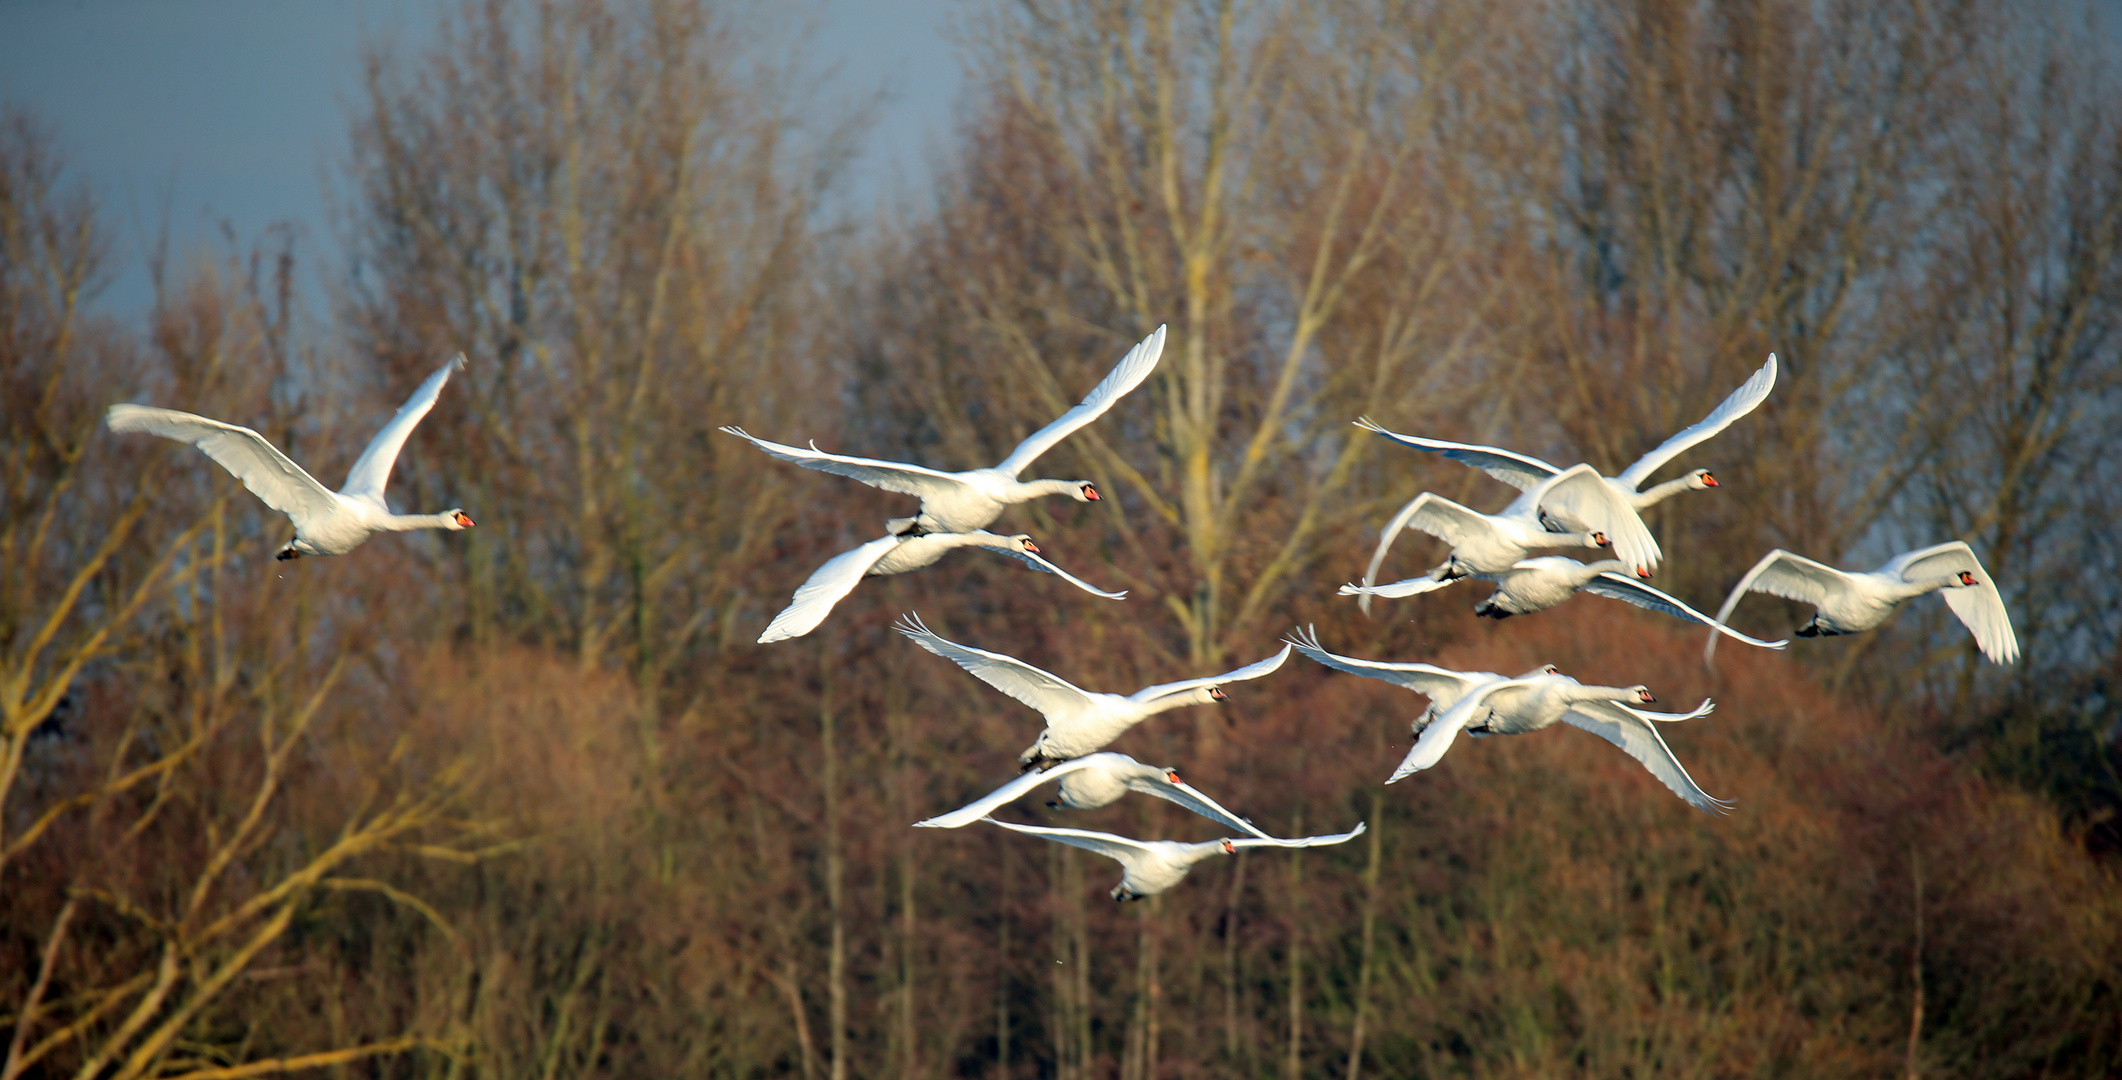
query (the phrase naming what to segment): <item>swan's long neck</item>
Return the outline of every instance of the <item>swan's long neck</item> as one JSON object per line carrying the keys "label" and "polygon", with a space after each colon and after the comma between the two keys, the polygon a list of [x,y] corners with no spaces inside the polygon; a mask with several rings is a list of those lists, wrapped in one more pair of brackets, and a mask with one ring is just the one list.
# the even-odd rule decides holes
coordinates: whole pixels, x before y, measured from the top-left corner
{"label": "swan's long neck", "polygon": [[452,513],[437,513],[439,514],[387,515],[382,517],[376,522],[379,528],[390,531],[415,531],[425,529],[450,529],[455,527]]}
{"label": "swan's long neck", "polygon": [[1940,576],[1920,578],[1915,580],[1891,584],[1889,590],[1891,596],[1897,603],[1933,592],[1952,587],[1959,587],[1961,583],[1957,574],[1949,574]]}
{"label": "swan's long neck", "polygon": [[1692,477],[1684,476],[1657,485],[1635,494],[1631,500],[1638,509],[1649,507],[1677,494],[1694,488]]}
{"label": "swan's long neck", "polygon": [[1213,703],[1216,699],[1210,695],[1209,688],[1197,688],[1191,690],[1165,695],[1145,703],[1139,703],[1137,720],[1166,711],[1192,705]]}
{"label": "swan's long neck", "polygon": [[1022,482],[1016,491],[1027,499],[1055,495],[1073,496],[1077,493],[1083,481],[1051,479],[1042,479]]}
{"label": "swan's long neck", "polygon": [[1189,845],[1187,850],[1178,856],[1177,861],[1189,866],[1221,854],[1227,854],[1220,841],[1211,841]]}
{"label": "swan's long neck", "polygon": [[1588,685],[1562,687],[1560,695],[1564,700],[1572,703],[1587,701],[1611,701],[1629,703],[1640,703],[1635,690],[1630,688]]}

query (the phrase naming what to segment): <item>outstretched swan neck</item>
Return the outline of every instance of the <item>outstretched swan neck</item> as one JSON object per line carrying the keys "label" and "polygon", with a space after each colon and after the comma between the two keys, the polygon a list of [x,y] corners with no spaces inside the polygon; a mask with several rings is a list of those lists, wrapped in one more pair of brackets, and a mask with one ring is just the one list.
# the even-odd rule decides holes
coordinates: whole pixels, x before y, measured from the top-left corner
{"label": "outstretched swan neck", "polygon": [[1891,591],[1897,602],[1903,601],[1948,588],[1964,587],[1964,583],[1958,573],[1929,577],[1922,577],[1900,583]]}
{"label": "outstretched swan neck", "polygon": [[460,509],[453,509],[442,513],[403,515],[392,514],[381,517],[377,523],[378,528],[389,531],[414,531],[428,529],[440,529],[456,531],[471,527],[474,522]]}
{"label": "outstretched swan neck", "polygon": [[1693,490],[1702,490],[1716,485],[1706,481],[1707,472],[1698,471],[1653,486],[1636,494],[1632,502],[1640,509],[1651,506],[1682,492]]}
{"label": "outstretched swan neck", "polygon": [[1139,706],[1139,717],[1144,717],[1186,706],[1214,703],[1221,700],[1216,689],[1212,687],[1202,687],[1166,695],[1154,699]]}
{"label": "outstretched swan neck", "polygon": [[1639,686],[1626,688],[1606,686],[1563,686],[1560,697],[1569,702],[1599,701],[1613,701],[1634,704],[1648,704],[1656,701],[1645,688]]}
{"label": "outstretched swan neck", "polygon": [[1052,479],[1025,481],[1019,491],[1027,497],[1022,501],[1028,501],[1032,498],[1053,495],[1068,496],[1080,502],[1096,501],[1098,497],[1089,481]]}

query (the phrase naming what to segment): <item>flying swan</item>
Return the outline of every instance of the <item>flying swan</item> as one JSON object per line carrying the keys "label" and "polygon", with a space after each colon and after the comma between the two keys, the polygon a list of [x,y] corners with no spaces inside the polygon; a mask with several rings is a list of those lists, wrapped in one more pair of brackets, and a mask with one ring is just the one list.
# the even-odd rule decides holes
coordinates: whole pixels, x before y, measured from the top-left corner
{"label": "flying swan", "polygon": [[[1658,469],[1684,451],[1716,435],[1757,408],[1771,392],[1777,376],[1777,358],[1772,352],[1763,366],[1701,421],[1675,434],[1616,476],[1602,479],[1637,512],[1683,491],[1719,487],[1710,470],[1698,469],[1644,491],[1641,485]],[[1546,478],[1563,471],[1543,460],[1497,447],[1415,437],[1390,432],[1366,417],[1355,422],[1359,426],[1416,449],[1438,452],[1528,492]],[[1642,570],[1654,570],[1663,554],[1636,515],[1633,528],[1611,519],[1578,516],[1570,506],[1549,507],[1550,520],[1563,531],[1602,529],[1615,537],[1617,555]]]}
{"label": "flying swan", "polygon": [[1586,685],[1562,674],[1545,674],[1526,678],[1488,682],[1469,691],[1425,729],[1387,784],[1437,764],[1461,729],[1472,735],[1528,734],[1563,722],[1601,736],[1633,757],[1680,798],[1705,813],[1725,813],[1733,804],[1706,794],[1677,759],[1656,729],[1657,722],[1678,722],[1709,714],[1715,705],[1707,698],[1694,710],[1683,714],[1654,713],[1634,708],[1624,702],[1652,703],[1656,700],[1644,686],[1616,687]]}
{"label": "flying swan", "polygon": [[[1624,601],[1639,607],[1671,615],[1758,647],[1780,650],[1788,646],[1787,640],[1764,641],[1733,630],[1674,597],[1625,573],[1626,565],[1615,559],[1586,563],[1560,556],[1544,556],[1522,560],[1503,573],[1479,573],[1472,576],[1498,584],[1497,590],[1474,607],[1476,615],[1498,619],[1539,612],[1560,604],[1581,591]],[[1366,610],[1371,596],[1395,598],[1433,591],[1448,586],[1451,582],[1422,577],[1384,585],[1343,585],[1339,595],[1358,595]]]}
{"label": "flying swan", "polygon": [[[1449,709],[1471,690],[1486,683],[1505,681],[1505,676],[1491,672],[1459,671],[1421,663],[1399,663],[1364,660],[1330,652],[1321,646],[1314,625],[1293,632],[1286,641],[1310,659],[1335,670],[1388,682],[1427,697],[1430,703],[1427,709],[1411,723],[1411,732],[1419,734],[1443,711]],[[1518,677],[1526,679],[1557,672],[1550,663]]]}
{"label": "flying swan", "polygon": [[[1997,664],[2015,663],[2020,653],[2015,633],[1998,589],[1965,541],[1953,541],[1900,554],[1873,572],[1846,572],[1778,548],[1767,554],[1740,580],[1718,612],[1717,621],[1722,623],[1748,591],[1761,592],[1815,605],[1813,618],[1796,632],[1801,638],[1860,633],[1881,625],[1903,601],[1941,590],[1947,605],[1972,634],[1981,653]],[[1705,664],[1712,661],[1718,638],[1712,633],[1704,649]]]}
{"label": "flying swan", "polygon": [[1147,378],[1159,360],[1167,333],[1162,326],[1131,349],[1108,375],[1077,405],[1021,442],[1012,453],[995,467],[948,473],[909,464],[833,454],[761,440],[734,426],[719,429],[746,440],[774,457],[809,468],[844,476],[881,489],[921,497],[920,511],[916,517],[892,519],[886,528],[889,533],[930,532],[966,533],[986,527],[1008,506],[1048,495],[1066,495],[1082,503],[1101,499],[1090,480],[1018,480],[1018,474],[1069,434],[1092,422]]}
{"label": "flying swan", "polygon": [[990,818],[981,819],[1001,827],[1085,849],[1115,859],[1124,867],[1123,880],[1108,893],[1117,901],[1138,900],[1170,889],[1185,877],[1194,864],[1219,854],[1235,854],[1240,849],[1265,847],[1300,848],[1344,843],[1363,833],[1368,825],[1364,823],[1345,833],[1289,840],[1255,837],[1194,843],[1137,840],[1107,833],[1076,829],[1015,824]]}
{"label": "flying swan", "polygon": [[1546,529],[1543,522],[1549,500],[1566,501],[1579,507],[1602,506],[1609,512],[1597,516],[1634,515],[1589,465],[1580,464],[1546,479],[1498,515],[1482,514],[1430,491],[1418,494],[1385,526],[1363,578],[1364,587],[1372,585],[1392,543],[1401,531],[1411,528],[1444,539],[1451,547],[1449,558],[1429,573],[1430,578],[1441,585],[1462,577],[1510,571],[1534,550],[1543,548],[1615,546],[1604,531],[1562,533]]}
{"label": "flying swan", "polygon": [[371,441],[353,465],[340,492],[327,489],[254,430],[189,413],[129,404],[113,404],[106,413],[106,426],[115,433],[143,432],[195,445],[241,481],[270,508],[286,514],[295,526],[295,537],[277,551],[276,559],[347,554],[377,532],[440,529],[455,531],[471,528],[475,522],[458,507],[438,514],[392,514],[383,496],[390,471],[410,432],[430,410],[451,373],[465,365],[461,353],[429,376]]}
{"label": "flying swan", "polygon": [[931,632],[916,615],[909,614],[895,628],[929,651],[953,661],[980,680],[1044,714],[1048,724],[1034,743],[1018,756],[1025,771],[1050,769],[1066,761],[1100,750],[1137,723],[1157,713],[1184,706],[1228,700],[1219,684],[1260,678],[1280,668],[1290,654],[1287,646],[1271,657],[1221,675],[1150,686],[1128,696],[1084,691],[1056,676],[1009,656],[951,642]]}
{"label": "flying swan", "polygon": [[1231,829],[1264,839],[1276,839],[1181,780],[1177,770],[1146,765],[1127,755],[1115,752],[1100,752],[1074,758],[1042,771],[1029,771],[962,808],[915,823],[916,828],[959,828],[979,820],[1046,783],[1060,780],[1056,798],[1046,804],[1051,809],[1096,809],[1111,804],[1131,790],[1169,801]]}
{"label": "flying swan", "polygon": [[1014,557],[1034,569],[1058,576],[1080,589],[1105,599],[1124,599],[1127,591],[1111,592],[1098,589],[1045,560],[1027,534],[1003,536],[978,530],[966,533],[936,533],[913,536],[887,535],[844,552],[823,564],[796,591],[790,604],[775,617],[757,641],[762,644],[805,636],[822,623],[836,604],[854,589],[864,577],[901,574],[929,566],[957,547],[977,547]]}

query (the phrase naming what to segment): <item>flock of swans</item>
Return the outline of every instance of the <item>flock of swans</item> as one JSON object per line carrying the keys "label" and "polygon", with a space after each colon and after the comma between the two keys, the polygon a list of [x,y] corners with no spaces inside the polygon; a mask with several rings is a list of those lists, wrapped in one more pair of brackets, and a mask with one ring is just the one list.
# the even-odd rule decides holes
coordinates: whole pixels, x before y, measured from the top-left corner
{"label": "flock of swans", "polygon": [[[947,640],[909,613],[894,628],[914,643],[1043,715],[1045,727],[1019,757],[1021,775],[959,809],[915,823],[917,827],[952,828],[983,822],[1099,853],[1123,865],[1114,899],[1137,899],[1171,889],[1201,860],[1250,848],[1294,848],[1344,843],[1366,829],[1291,839],[1270,835],[1165,769],[1105,749],[1133,726],[1163,711],[1227,701],[1226,686],[1271,675],[1295,652],[1332,669],[1392,683],[1427,698],[1427,707],[1412,723],[1415,742],[1386,784],[1436,765],[1457,737],[1523,734],[1565,723],[1609,740],[1696,809],[1719,814],[1734,805],[1706,793],[1679,762],[1658,728],[1711,713],[1710,699],[1684,714],[1645,711],[1656,699],[1646,686],[1587,686],[1547,665],[1517,676],[1341,656],[1325,649],[1311,626],[1291,633],[1276,654],[1229,672],[1154,685],[1128,695],[1088,691],[1014,657]],[[1341,587],[1368,613],[1374,598],[1403,599],[1474,577],[1497,586],[1474,610],[1496,620],[1546,610],[1586,591],[1707,627],[1706,662],[1723,637],[1770,650],[1788,646],[1733,631],[1725,621],[1746,593],[1760,592],[1808,603],[1817,611],[1797,636],[1850,634],[1876,628],[1904,601],[1938,591],[1990,661],[2006,665],[2018,659],[2018,643],[1997,588],[1965,542],[1954,541],[1901,554],[1876,571],[1849,573],[1777,548],[1742,577],[1714,618],[1645,583],[1664,556],[1639,511],[1673,496],[1720,486],[1707,468],[1644,489],[1658,468],[1755,410],[1775,386],[1775,355],[1703,420],[1671,437],[1613,478],[1582,462],[1564,469],[1508,449],[1401,435],[1364,418],[1355,423],[1392,441],[1468,464],[1522,492],[1498,513],[1482,513],[1430,492],[1420,493],[1386,524],[1361,583]],[[1090,503],[1102,500],[1091,480],[1019,480],[1035,459],[1109,410],[1153,373],[1167,336],[1161,327],[1134,347],[1079,404],[1025,439],[997,466],[954,473],[773,443],[734,427],[721,428],[778,459],[921,499],[917,513],[886,522],[886,534],[836,556],[814,571],[758,638],[761,644],[805,636],[864,578],[920,570],[960,547],[1005,554],[1104,599],[1126,598],[1082,581],[1046,560],[1030,536],[985,531],[1010,506],[1054,494]],[[144,432],[195,445],[291,522],[296,532],[275,557],[344,555],[378,532],[473,527],[462,508],[435,514],[394,515],[384,500],[385,484],[403,444],[465,360],[460,354],[428,377],[360,454],[340,491],[327,489],[254,430],[183,412],[126,404],[111,405],[105,423],[114,432]],[[1200,843],[1134,839],[1104,832],[1003,822],[992,815],[1050,781],[1059,781],[1052,809],[1102,808],[1131,791],[1169,800],[1237,835]],[[1419,577],[1379,585],[1377,577],[1394,539],[1404,530],[1424,531],[1450,545],[1446,561]],[[1616,557],[1592,562],[1533,552],[1569,548],[1609,550]]]}

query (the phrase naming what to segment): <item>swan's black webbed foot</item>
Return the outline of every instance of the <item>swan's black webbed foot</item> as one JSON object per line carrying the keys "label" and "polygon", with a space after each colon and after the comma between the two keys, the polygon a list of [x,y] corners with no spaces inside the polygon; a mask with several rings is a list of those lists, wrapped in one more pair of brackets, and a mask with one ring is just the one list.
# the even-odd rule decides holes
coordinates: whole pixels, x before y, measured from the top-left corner
{"label": "swan's black webbed foot", "polygon": [[278,561],[285,561],[299,558],[301,553],[297,550],[290,546],[283,548],[276,553],[275,558]]}
{"label": "swan's black webbed foot", "polygon": [[1484,604],[1473,609],[1477,616],[1501,620],[1511,617],[1513,613],[1492,604]]}
{"label": "swan's black webbed foot", "polygon": [[1815,621],[1809,623],[1795,631],[1796,636],[1810,638],[1822,636],[1823,631]]}
{"label": "swan's black webbed foot", "polygon": [[1048,801],[1045,805],[1051,810],[1061,810],[1065,808],[1056,800]]}

